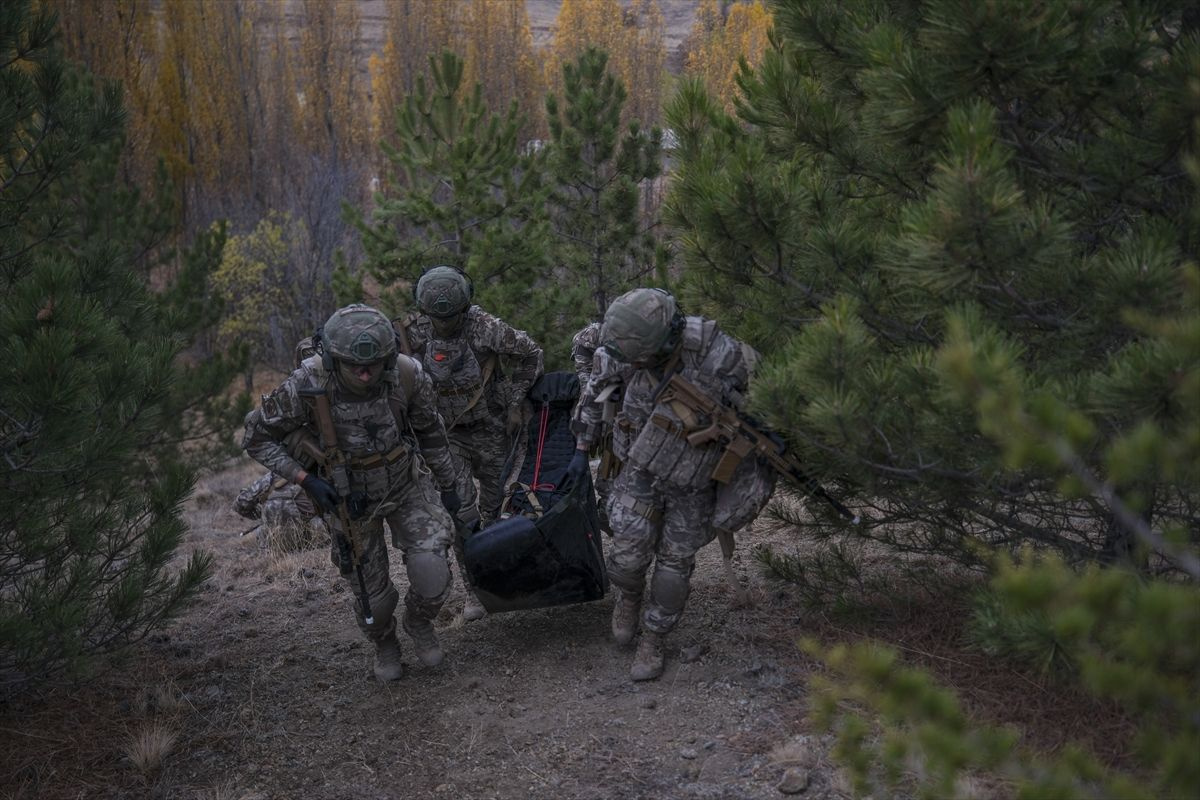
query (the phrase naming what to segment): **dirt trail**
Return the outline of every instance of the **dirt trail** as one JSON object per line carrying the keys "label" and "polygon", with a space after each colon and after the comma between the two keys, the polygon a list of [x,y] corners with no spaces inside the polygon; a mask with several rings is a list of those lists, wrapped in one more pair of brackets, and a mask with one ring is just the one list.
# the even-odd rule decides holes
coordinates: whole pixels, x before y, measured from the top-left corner
{"label": "dirt trail", "polygon": [[[719,547],[706,547],[699,559],[687,614],[668,642],[668,670],[659,681],[634,685],[626,676],[633,649],[619,648],[607,636],[611,601],[497,615],[463,625],[457,585],[437,626],[448,659],[437,669],[420,666],[402,635],[408,674],[397,683],[381,687],[371,674],[371,649],[354,626],[345,593],[324,549],[285,555],[262,549],[254,536],[237,536],[248,525],[228,509],[237,488],[255,475],[251,463],[240,464],[206,481],[189,506],[191,532],[186,551],[198,546],[216,554],[216,573],[191,613],[141,647],[135,660],[80,696],[58,698],[14,721],[12,708],[0,722],[16,756],[4,785],[13,797],[312,798],[778,798],[806,783],[803,798],[840,797],[823,741],[806,734],[803,661],[797,650],[798,610],[757,584],[757,572],[741,552],[736,563],[759,601],[753,609],[731,609],[732,594],[722,575]],[[159,720],[179,734],[160,771],[141,773],[121,750],[127,738]]]}

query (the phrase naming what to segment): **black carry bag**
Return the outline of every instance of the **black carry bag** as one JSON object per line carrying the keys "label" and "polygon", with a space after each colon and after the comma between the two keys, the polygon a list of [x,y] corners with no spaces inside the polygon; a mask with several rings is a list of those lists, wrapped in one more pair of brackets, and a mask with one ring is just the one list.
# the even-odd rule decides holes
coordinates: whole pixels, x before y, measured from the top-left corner
{"label": "black carry bag", "polygon": [[595,496],[590,474],[574,485],[565,484],[565,472],[576,446],[568,424],[579,390],[579,382],[573,373],[555,372],[544,375],[528,392],[535,408],[526,455],[517,481],[511,486],[503,508],[505,516],[468,538],[465,544],[465,561],[478,599],[490,613],[586,602],[603,598],[607,584]]}

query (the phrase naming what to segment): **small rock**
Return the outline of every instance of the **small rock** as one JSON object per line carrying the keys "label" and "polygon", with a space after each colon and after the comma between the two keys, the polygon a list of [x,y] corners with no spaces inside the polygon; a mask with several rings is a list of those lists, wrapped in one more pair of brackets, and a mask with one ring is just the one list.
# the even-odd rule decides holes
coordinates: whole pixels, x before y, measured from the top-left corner
{"label": "small rock", "polygon": [[682,648],[678,659],[680,663],[692,663],[699,660],[708,650],[708,646],[704,644],[697,644]]}
{"label": "small rock", "polygon": [[698,754],[697,750],[689,747],[690,748],[685,748],[680,752],[680,756],[685,759],[689,760],[693,760],[697,758]]}
{"label": "small rock", "polygon": [[705,742],[703,746],[705,750],[710,750],[714,749],[717,743],[715,740],[710,740]]}
{"label": "small rock", "polygon": [[656,708],[657,704],[656,700],[653,698],[647,698],[641,702],[641,707],[644,709],[652,709]]}
{"label": "small rock", "polygon": [[437,786],[434,791],[437,793],[445,793],[453,791],[454,788],[452,784],[444,783]]}
{"label": "small rock", "polygon": [[786,770],[777,786],[779,792],[790,795],[802,793],[808,788],[810,781],[810,772],[806,769],[797,767],[793,767]]}

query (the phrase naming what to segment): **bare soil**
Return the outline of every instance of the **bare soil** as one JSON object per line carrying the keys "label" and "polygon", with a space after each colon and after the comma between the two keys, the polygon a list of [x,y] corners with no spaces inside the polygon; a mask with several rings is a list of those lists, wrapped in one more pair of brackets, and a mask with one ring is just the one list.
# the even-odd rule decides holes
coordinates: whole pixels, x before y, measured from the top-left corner
{"label": "bare soil", "polygon": [[[1115,708],[1105,708],[962,646],[963,601],[915,603],[898,592],[869,616],[850,622],[804,612],[789,590],[767,584],[744,542],[764,543],[792,553],[803,545],[794,535],[764,523],[745,536],[734,563],[755,604],[737,608],[715,545],[700,552],[687,613],[669,639],[667,672],[655,682],[634,683],[627,677],[633,649],[617,647],[608,635],[611,601],[502,614],[463,624],[461,589],[457,584],[436,626],[448,658],[437,669],[420,666],[402,634],[408,671],[401,681],[381,686],[372,676],[372,649],[355,627],[346,590],[329,561],[327,545],[286,553],[275,536],[239,535],[250,526],[229,508],[237,490],[259,474],[246,458],[204,481],[186,509],[191,532],[179,558],[199,548],[215,555],[215,573],[190,611],[89,682],[0,707],[0,798],[191,798],[213,800],[444,798],[705,798],[848,798],[847,778],[830,760],[831,739],[815,733],[806,719],[806,677],[818,668],[796,645],[802,635],[828,642],[878,637],[958,691],[975,717],[1017,726],[1032,747],[1051,752],[1070,740],[1083,741],[1111,764],[1127,760],[1133,728]],[[983,779],[972,784],[975,797],[1005,796],[1004,785]],[[407,584],[402,569],[393,569],[401,593]]]}
{"label": "bare soil", "polygon": [[[804,720],[805,664],[794,643],[803,628],[778,624],[797,616],[787,599],[760,587],[748,555],[738,553],[739,572],[752,583],[758,605],[734,610],[716,546],[701,552],[687,614],[669,640],[667,673],[654,683],[633,683],[627,675],[633,649],[616,647],[608,633],[611,601],[502,614],[463,624],[458,583],[437,624],[447,661],[435,669],[420,666],[402,634],[408,671],[403,680],[383,686],[372,677],[372,649],[354,625],[349,599],[324,547],[282,555],[256,535],[238,535],[250,525],[229,509],[236,491],[257,474],[252,462],[241,462],[206,481],[188,505],[191,529],[185,551],[202,547],[216,556],[215,574],[188,615],[140,645],[133,656],[84,689],[63,689],[25,705],[0,710],[0,742],[5,743],[0,796],[28,798],[578,798],[776,798],[784,772],[807,769],[807,798],[843,797],[824,755],[828,745],[808,732]],[[128,743],[158,725],[175,734],[158,766],[138,767]],[[402,594],[407,584],[402,569],[393,569]]]}

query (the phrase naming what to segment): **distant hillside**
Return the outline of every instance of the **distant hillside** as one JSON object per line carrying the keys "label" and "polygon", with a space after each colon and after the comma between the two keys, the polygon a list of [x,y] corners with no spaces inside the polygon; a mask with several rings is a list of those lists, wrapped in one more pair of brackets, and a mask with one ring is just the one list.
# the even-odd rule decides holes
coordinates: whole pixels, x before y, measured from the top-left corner
{"label": "distant hillside", "polygon": [[[691,28],[695,16],[698,0],[658,0],[666,26],[665,46],[668,52],[673,52],[683,42]],[[535,45],[540,46],[547,44],[552,34],[552,27],[561,5],[561,0],[525,0],[530,21]],[[622,0],[627,6],[629,0]]]}
{"label": "distant hillside", "polygon": [[[666,27],[665,44],[668,55],[668,68],[677,68],[682,62],[682,55],[676,52],[691,29],[698,4],[696,0],[659,0]],[[382,48],[382,22],[387,12],[387,0],[361,0],[360,11],[363,23],[361,46],[365,53],[380,52]],[[562,0],[525,0],[535,46],[541,47],[549,43],[555,22]],[[429,2],[441,2],[444,0],[429,0]],[[627,5],[629,0],[622,0]]]}

